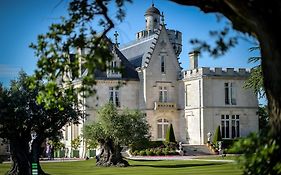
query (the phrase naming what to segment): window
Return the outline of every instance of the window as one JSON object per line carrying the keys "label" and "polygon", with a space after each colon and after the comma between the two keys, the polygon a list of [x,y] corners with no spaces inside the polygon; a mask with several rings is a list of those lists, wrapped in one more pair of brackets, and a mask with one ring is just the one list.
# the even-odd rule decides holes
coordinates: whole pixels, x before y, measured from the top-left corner
{"label": "window", "polygon": [[113,103],[116,107],[120,107],[119,93],[119,89],[115,87],[109,87],[109,96],[110,94],[109,99],[109,101]]}
{"label": "window", "polygon": [[168,97],[167,87],[164,87],[160,86],[159,89],[159,102],[166,102],[168,101],[167,97],[168,99],[167,95]]}
{"label": "window", "polygon": [[158,120],[157,121],[157,139],[160,140],[165,140],[166,136],[166,133],[168,129],[169,124],[168,120],[164,119],[160,119]]}
{"label": "window", "polygon": [[240,130],[239,115],[231,115],[231,117],[230,119],[230,115],[221,115],[221,130],[222,138],[235,138],[240,137]]}
{"label": "window", "polygon": [[111,61],[110,64],[110,70],[109,70],[111,74],[116,74],[117,73],[115,69],[117,68],[117,61]]}
{"label": "window", "polygon": [[228,82],[230,83],[225,83],[225,104],[230,105],[236,105],[236,98],[235,100],[236,93],[235,95],[236,90],[235,83],[232,83]]}
{"label": "window", "polygon": [[118,68],[120,68],[120,64],[118,60],[114,60],[108,63],[107,76],[110,77],[121,77],[121,74],[119,70],[118,72]]}
{"label": "window", "polygon": [[188,91],[187,88],[188,90],[188,85],[186,85],[185,88],[185,106],[188,106]]}
{"label": "window", "polygon": [[164,56],[161,56],[161,60],[160,58],[161,64],[161,73],[164,74],[165,72],[165,60]]}
{"label": "window", "polygon": [[68,126],[65,126],[65,140],[68,140]]}

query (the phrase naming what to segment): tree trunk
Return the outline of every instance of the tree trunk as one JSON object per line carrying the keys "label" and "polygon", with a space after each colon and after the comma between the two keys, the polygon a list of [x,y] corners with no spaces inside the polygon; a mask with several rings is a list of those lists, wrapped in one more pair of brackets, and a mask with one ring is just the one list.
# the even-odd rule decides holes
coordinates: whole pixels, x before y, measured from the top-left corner
{"label": "tree trunk", "polygon": [[97,161],[96,165],[99,166],[107,166],[105,167],[111,166],[115,166],[124,167],[129,166],[129,163],[125,160],[123,158],[121,154],[121,149],[120,145],[115,145],[111,139],[107,139],[106,141],[102,140],[100,141],[101,151],[100,155],[97,156]]}
{"label": "tree trunk", "polygon": [[46,175],[46,173],[42,170],[39,160],[41,153],[41,145],[44,141],[44,139],[39,136],[37,138],[33,140],[32,145],[31,156],[32,154],[31,162],[33,163],[37,163],[38,169],[38,174],[41,175]]}
{"label": "tree trunk", "polygon": [[10,175],[31,175],[31,167],[30,160],[29,147],[27,142],[26,141],[22,141],[21,143],[20,139],[16,139],[14,140],[10,140],[10,147],[11,151],[12,165],[10,171],[5,174]]}
{"label": "tree trunk", "polygon": [[264,83],[267,99],[268,97],[268,102],[270,121],[270,134],[276,139],[280,142],[281,141],[280,137],[281,129],[281,49],[278,43],[279,39],[281,39],[281,34],[279,31],[281,27],[273,27],[275,28],[279,28],[278,32],[274,33],[272,30],[269,34],[269,31],[263,33],[260,40],[262,57],[263,57],[262,62],[262,69],[264,77]]}
{"label": "tree trunk", "polygon": [[27,139],[18,139],[12,140],[10,141],[10,145],[12,161],[12,165],[10,170],[5,174],[10,175],[30,175],[32,174],[31,170],[32,166],[32,163],[37,163],[38,169],[38,174],[41,175],[46,175],[46,174],[42,169],[40,165],[39,159],[40,153],[41,155],[40,148],[40,147],[44,139],[43,140],[39,138],[38,139],[36,138],[32,143],[31,147],[32,147],[31,151],[30,153],[29,143],[25,140],[29,140]]}

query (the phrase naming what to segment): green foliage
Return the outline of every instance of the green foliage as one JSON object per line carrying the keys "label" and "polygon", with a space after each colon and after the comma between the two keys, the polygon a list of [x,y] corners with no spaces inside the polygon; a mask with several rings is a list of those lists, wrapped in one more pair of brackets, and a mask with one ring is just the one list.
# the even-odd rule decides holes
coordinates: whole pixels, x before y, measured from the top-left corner
{"label": "green foliage", "polygon": [[146,151],[143,150],[139,152],[140,156],[145,156],[146,155]]}
{"label": "green foliage", "polygon": [[83,131],[83,135],[85,138],[97,143],[101,139],[105,140],[106,139],[112,139],[116,145],[138,145],[136,144],[147,142],[149,138],[148,135],[148,130],[149,128],[144,114],[139,111],[135,110],[125,110],[119,113],[116,108],[112,103],[108,103],[100,108],[98,112],[97,120],[94,122],[85,126]]}
{"label": "green foliage", "polygon": [[267,106],[259,106],[257,113],[257,114],[259,117],[259,130],[267,130],[269,126],[269,117],[268,110]]}
{"label": "green foliage", "polygon": [[[251,69],[251,73],[249,78],[246,81],[244,86],[245,88],[249,88],[254,90],[255,94],[259,95],[259,97],[264,97],[265,95],[264,87],[263,82],[263,75],[261,65],[260,63],[262,58],[260,56],[256,56],[254,57],[250,57],[248,60],[249,63],[254,63],[259,62],[259,64]],[[251,52],[254,51],[260,50],[260,47],[253,47],[249,49]]]}
{"label": "green foliage", "polygon": [[71,141],[71,147],[75,150],[77,150],[79,148],[81,141],[80,137],[78,135],[78,137],[72,140]]}
{"label": "green foliage", "polygon": [[171,143],[171,142],[174,143],[176,142],[173,128],[172,124],[171,123],[167,131],[166,136],[166,142]]}
{"label": "green foliage", "polygon": [[[34,75],[31,80],[30,87],[35,88],[38,80],[43,82],[44,80],[45,84],[40,90],[37,101],[44,104],[46,108],[50,108],[58,106],[63,102],[63,99],[58,97],[56,93],[61,92],[75,98],[79,92],[85,92],[84,95],[89,95],[95,92],[93,88],[92,88],[95,83],[95,78],[94,73],[97,68],[103,71],[111,68],[105,63],[112,59],[112,56],[109,50],[109,40],[105,38],[106,33],[114,27],[113,18],[109,17],[109,14],[116,14],[116,19],[122,21],[125,15],[123,4],[126,2],[132,2],[129,0],[114,1],[117,10],[113,11],[108,8],[109,4],[104,1],[86,0],[73,0],[69,2],[68,15],[64,16],[56,23],[51,24],[48,31],[44,34],[38,35],[36,43],[29,44],[34,51],[35,56],[38,57],[37,68]],[[74,81],[77,81],[78,77],[82,86],[74,87]],[[88,74],[80,75],[84,73],[84,70],[87,69]],[[87,48],[87,53],[82,50]],[[104,31],[98,34],[96,31]],[[68,88],[60,88],[62,85]],[[81,65],[84,69],[81,70]]]}
{"label": "green foliage", "polygon": [[53,108],[46,109],[44,103],[38,104],[36,98],[40,92],[40,88],[44,86],[42,82],[37,84],[35,89],[29,89],[30,82],[30,78],[24,72],[20,72],[17,80],[12,81],[11,85],[9,89],[5,89],[4,87],[0,86],[0,106],[2,110],[0,112],[0,131],[0,137],[10,140],[17,137],[24,137],[27,142],[31,139],[30,136],[31,132],[36,132],[37,136],[37,139],[43,140],[46,138],[55,138],[61,136],[61,128],[65,125],[69,123],[77,123],[82,118],[82,114],[78,107],[78,103],[73,103],[69,97],[59,93],[56,94],[65,101],[58,106]]}
{"label": "green foliage", "polygon": [[60,150],[65,148],[65,144],[59,141],[54,141],[56,142],[52,142],[52,143],[54,150]]}
{"label": "green foliage", "polygon": [[213,140],[213,145],[214,143],[217,147],[218,141],[222,141],[221,132],[220,127],[219,125],[216,129]]}
{"label": "green foliage", "polygon": [[[58,105],[51,108],[45,108],[45,103],[38,103],[37,98],[41,88],[46,85],[41,82],[37,82],[36,86],[30,89],[30,78],[24,72],[20,72],[19,77],[17,80],[12,81],[10,88],[6,89],[0,85],[0,137],[9,140],[11,152],[13,152],[12,159],[16,165],[20,168],[17,171],[21,174],[29,174],[26,171],[30,169],[31,162],[39,161],[39,154],[36,154],[40,148],[41,144],[45,141],[46,138],[53,140],[59,139],[62,134],[62,127],[71,123],[78,123],[83,116],[82,112],[79,109],[78,102],[74,103],[71,96],[64,95],[60,92],[56,92],[57,97],[63,101]],[[36,137],[33,141],[31,152],[29,150],[29,143],[31,140],[31,134],[36,132]],[[23,149],[17,149],[18,145]],[[23,166],[19,166],[20,163]]]}
{"label": "green foliage", "polygon": [[251,175],[257,175],[255,174],[264,175],[274,175],[281,174],[281,161],[280,157],[281,153],[280,141],[278,138],[274,138],[269,134],[264,134],[267,132],[261,132],[257,134],[253,133],[246,138],[242,139],[235,143],[234,147],[231,149],[234,151],[239,151],[243,153],[243,155],[239,157],[238,161],[243,170],[244,174]]}

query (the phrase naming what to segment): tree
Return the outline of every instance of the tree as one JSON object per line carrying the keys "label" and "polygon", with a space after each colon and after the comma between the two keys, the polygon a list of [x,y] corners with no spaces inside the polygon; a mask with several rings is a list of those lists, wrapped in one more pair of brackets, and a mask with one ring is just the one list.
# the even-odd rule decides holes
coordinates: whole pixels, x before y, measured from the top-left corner
{"label": "tree", "polygon": [[[59,89],[56,83],[57,77],[67,73],[66,69],[70,70],[73,76],[66,81],[68,86],[72,86],[72,82],[79,74],[79,68],[78,59],[82,60],[85,66],[88,70],[88,75],[83,77],[81,89],[91,91],[95,78],[93,73],[97,67],[104,69],[108,68],[106,63],[111,57],[107,50],[107,44],[101,40],[109,30],[113,28],[114,24],[109,16],[109,10],[108,8],[110,0],[103,1],[101,0],[71,0],[69,8],[69,17],[62,19],[61,23],[53,24],[45,35],[39,35],[37,44],[32,44],[31,47],[35,49],[35,54],[39,57],[38,66],[34,79],[44,80],[48,85],[41,89],[38,99],[39,102],[44,102],[46,106],[57,106],[53,102],[55,98],[55,89]],[[279,44],[281,36],[281,26],[276,25],[276,22],[280,21],[281,17],[281,2],[277,0],[268,1],[256,0],[238,0],[234,1],[228,0],[219,1],[215,0],[191,0],[187,1],[177,0],[170,0],[182,5],[199,7],[203,11],[207,13],[220,13],[229,19],[232,23],[233,28],[246,34],[256,38],[259,42],[261,49],[261,67],[264,78],[263,82],[268,103],[270,130],[267,137],[274,139],[279,145],[281,142],[281,75],[281,50]],[[212,55],[217,55],[224,54],[228,48],[233,46],[237,43],[235,38],[231,38],[226,43],[224,39],[230,28],[226,28],[221,32],[212,33],[218,37],[217,44],[217,48],[211,50],[204,42],[203,44],[206,51],[211,51]],[[123,8],[125,2],[130,2],[130,0],[116,0],[115,3],[118,8],[116,18],[122,21],[125,14]],[[100,35],[87,23],[94,23],[93,18],[101,20],[99,24],[105,28]],[[70,61],[71,50],[89,48],[88,54],[83,55],[76,53],[74,61]],[[276,156],[281,154],[281,149],[280,147],[272,157],[273,161],[278,160]],[[60,102],[62,100],[56,99]]]}
{"label": "tree", "polygon": [[213,140],[213,145],[214,143],[217,147],[218,144],[218,141],[222,141],[221,132],[220,127],[219,125],[216,129]]}
{"label": "tree", "polygon": [[[259,95],[260,98],[264,97],[265,95],[263,83],[263,78],[262,69],[260,64],[259,64],[251,69],[251,73],[249,79],[246,80],[245,84],[245,88],[249,88],[253,89],[256,95]],[[254,63],[262,61],[260,56],[253,56],[248,59],[248,62],[251,63],[251,62]],[[260,50],[260,47],[253,47],[249,49],[251,50],[250,51]]]}
{"label": "tree", "polygon": [[97,162],[97,166],[129,166],[128,162],[123,159],[121,153],[121,146],[139,143],[145,140],[148,140],[148,132],[149,128],[146,120],[144,114],[139,111],[135,110],[126,110],[119,112],[115,106],[111,102],[99,108],[98,113],[97,120],[93,123],[85,126],[83,132],[83,136],[87,139],[93,141],[97,143],[101,146],[101,153]]}
{"label": "tree", "polygon": [[166,142],[170,143],[173,142],[171,143],[176,143],[174,132],[172,124],[171,123],[167,131],[166,136]]}
{"label": "tree", "polygon": [[[86,95],[90,95],[95,92],[93,86],[95,83],[95,72],[97,68],[102,71],[109,69],[113,69],[106,63],[112,60],[112,55],[109,50],[109,41],[104,39],[107,32],[115,26],[112,20],[108,15],[109,11],[108,7],[110,0],[72,0],[69,4],[67,17],[61,17],[61,19],[58,23],[54,23],[49,27],[49,31],[44,34],[39,34],[36,43],[31,43],[30,46],[34,51],[36,57],[38,57],[37,67],[33,79],[31,86],[35,86],[37,81],[44,81],[46,85],[41,88],[37,98],[39,103],[44,103],[46,108],[50,108],[56,106],[61,103],[62,99],[56,97],[57,90],[64,93],[65,89],[60,87],[68,87],[68,89],[74,88]],[[122,21],[125,14],[123,7],[125,2],[131,2],[131,0],[116,0],[115,3],[117,7],[116,16],[117,20]],[[69,94],[68,95],[76,96],[76,94]],[[88,70],[86,74],[84,70]]]}
{"label": "tree", "polygon": [[268,110],[267,106],[260,106],[258,109],[257,114],[259,117],[259,130],[261,130],[268,131],[269,121]]}
{"label": "tree", "polygon": [[[65,101],[57,107],[48,109],[44,108],[44,104],[38,104],[36,98],[39,92],[39,87],[31,90],[29,87],[29,78],[25,73],[21,72],[18,79],[12,82],[9,90],[0,85],[0,138],[3,138],[9,141],[11,151],[12,163],[11,170],[6,174],[17,175],[17,174],[24,175],[31,175],[31,163],[37,163],[39,168],[39,174],[45,174],[39,165],[40,148],[43,142],[48,138],[56,138],[60,136],[62,127],[66,124],[73,122],[77,124],[82,115],[78,107],[78,103],[75,104],[68,96],[61,97]],[[62,96],[62,94],[57,94],[57,96]]]}

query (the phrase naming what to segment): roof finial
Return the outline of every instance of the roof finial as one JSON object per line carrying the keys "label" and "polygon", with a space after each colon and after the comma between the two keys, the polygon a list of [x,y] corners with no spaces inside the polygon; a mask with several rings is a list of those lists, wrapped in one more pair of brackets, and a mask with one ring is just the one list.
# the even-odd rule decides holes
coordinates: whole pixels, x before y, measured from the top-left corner
{"label": "roof finial", "polygon": [[161,19],[162,25],[166,25],[165,24],[164,14],[162,10]]}
{"label": "roof finial", "polygon": [[119,35],[116,30],[114,34],[115,39],[115,43],[116,47],[119,47],[120,42],[119,44],[118,42],[118,35]]}
{"label": "roof finial", "polygon": [[154,0],[152,0],[152,7],[154,7]]}

